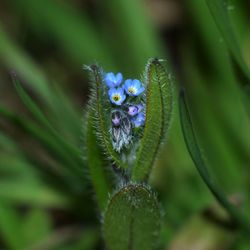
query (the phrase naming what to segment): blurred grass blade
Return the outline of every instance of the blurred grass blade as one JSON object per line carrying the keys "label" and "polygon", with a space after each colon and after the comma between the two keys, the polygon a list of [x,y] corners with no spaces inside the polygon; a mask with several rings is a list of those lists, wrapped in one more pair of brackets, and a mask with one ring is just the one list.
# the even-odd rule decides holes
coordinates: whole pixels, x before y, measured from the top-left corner
{"label": "blurred grass blade", "polygon": [[96,249],[98,241],[100,236],[99,234],[99,230],[98,230],[94,228],[85,228],[85,229],[81,238],[77,243],[72,246],[72,250],[91,250]]}
{"label": "blurred grass blade", "polygon": [[240,213],[236,207],[231,204],[214,181],[212,179],[207,169],[206,165],[202,156],[201,151],[198,145],[196,137],[194,132],[190,115],[187,104],[186,103],[184,89],[180,93],[179,105],[180,111],[180,117],[182,129],[183,134],[187,148],[194,163],[201,177],[209,189],[217,200],[226,211],[230,214],[237,224],[245,230],[250,231],[250,224],[244,216]]}
{"label": "blurred grass blade", "polygon": [[96,198],[100,211],[102,211],[106,205],[108,199],[108,195],[110,190],[110,185],[108,182],[107,177],[105,173],[105,168],[106,168],[105,164],[108,160],[103,158],[105,157],[99,145],[94,126],[94,116],[92,112],[91,111],[88,115],[87,119],[87,123],[85,135],[86,139],[86,149],[85,149],[87,156],[87,163],[89,168],[89,172],[92,184],[94,188],[96,196]]}
{"label": "blurred grass blade", "polygon": [[11,204],[19,204],[35,206],[40,206],[50,208],[54,207],[55,208],[61,208],[69,206],[69,201],[68,197],[45,185],[38,183],[37,184],[34,180],[30,180],[14,179],[15,178],[6,180],[1,179],[0,184],[0,200],[1,202],[5,201]]}
{"label": "blurred grass blade", "polygon": [[105,45],[101,40],[98,33],[86,14],[84,12],[84,8],[80,12],[71,5],[64,2],[59,2],[47,0],[40,2],[28,0],[9,1],[13,2],[18,11],[23,11],[30,24],[33,25],[33,30],[39,30],[38,34],[42,34],[44,36],[49,36],[56,40],[56,46],[61,49],[61,53],[67,53],[67,57],[72,60],[73,63],[76,63],[81,66],[83,62],[90,63],[94,60],[96,60],[107,67],[115,67]]}
{"label": "blurred grass blade", "polygon": [[213,16],[216,23],[220,30],[223,37],[224,38],[227,45],[241,69],[242,73],[248,78],[248,81],[250,81],[250,70],[248,66],[244,60],[242,54],[238,41],[232,26],[231,21],[228,14],[228,9],[230,5],[227,0],[206,0],[208,6]]}
{"label": "blurred grass blade", "polygon": [[[126,0],[120,0],[118,1],[110,0],[100,1],[99,5],[102,5],[103,11],[104,19],[110,19],[110,16],[115,24],[111,27],[109,22],[103,22],[104,27],[106,25],[104,34],[107,35],[107,43],[109,43],[111,51],[116,51],[117,56],[123,58],[123,60],[118,60],[123,63],[122,68],[128,70],[130,74],[138,75],[144,66],[146,60],[151,57],[162,55],[163,51],[156,31],[153,26],[147,11],[147,7],[144,1]],[[116,40],[110,39],[112,32],[115,32],[116,36]],[[128,56],[124,56],[124,51],[129,52]],[[121,51],[121,45],[122,44],[123,48]]]}
{"label": "blurred grass blade", "polygon": [[21,219],[17,211],[13,208],[7,204],[1,202],[0,205],[0,226],[1,238],[3,241],[6,248],[7,249],[24,249],[25,243],[20,225],[21,225]]}
{"label": "blurred grass blade", "polygon": [[69,153],[65,148],[61,147],[61,144],[56,140],[54,136],[52,136],[46,131],[45,131],[37,125],[31,121],[23,117],[21,117],[9,111],[5,107],[0,106],[0,115],[15,125],[22,129],[41,143],[45,148],[47,150],[57,157],[58,160],[64,165],[65,169],[70,177],[74,172],[75,177],[79,178],[83,180],[83,173],[81,163],[82,161],[79,154],[79,158],[73,157]]}
{"label": "blurred grass blade", "polygon": [[121,161],[120,157],[116,151],[114,151],[109,130],[111,129],[111,124],[109,112],[106,111],[110,109],[110,107],[107,101],[108,97],[103,87],[104,86],[103,79],[103,73],[101,68],[96,65],[91,66],[86,68],[89,72],[92,85],[92,91],[90,103],[89,107],[91,108],[93,113],[95,116],[95,125],[96,129],[100,143],[103,147],[104,151],[107,155],[107,157],[111,159],[116,165],[118,167],[126,168],[128,166]]}
{"label": "blurred grass blade", "polygon": [[51,215],[47,213],[45,209],[37,208],[35,208],[30,210],[27,215],[23,218],[23,222],[21,226],[23,234],[27,248],[39,242],[39,244],[42,240],[47,239],[47,238],[52,232],[52,228],[53,224],[51,218],[50,219]]}
{"label": "blurred grass blade", "polygon": [[[16,156],[18,155],[11,153],[5,153],[1,152],[0,155],[0,171],[1,175],[8,176],[16,176],[27,179],[37,178],[38,176],[38,171],[24,159],[25,158],[20,155]],[[2,152],[2,149],[0,145],[0,149]]]}
{"label": "blurred grass blade", "polygon": [[66,141],[61,135],[59,135],[55,128],[52,126],[46,117],[41,110],[28,94],[25,91],[22,87],[18,80],[16,75],[12,73],[12,79],[16,89],[20,97],[27,108],[34,116],[40,123],[41,125],[45,126],[48,131],[49,132],[54,136],[55,136],[59,144],[60,143],[68,152],[68,153],[77,158],[80,158],[80,150]]}
{"label": "blurred grass blade", "polygon": [[107,209],[104,214],[103,230],[106,243],[108,250],[126,250],[130,249],[141,250],[154,250],[157,244],[161,226],[161,215],[158,202],[152,191],[141,185],[129,185],[122,188],[112,196],[108,205]]}
{"label": "blurred grass blade", "polygon": [[144,82],[146,83],[146,119],[144,132],[141,140],[140,145],[138,152],[136,156],[136,162],[134,168],[133,166],[132,179],[135,181],[145,181],[148,177],[159,151],[160,145],[163,143],[170,125],[171,117],[172,119],[173,101],[173,85],[171,80],[165,68],[161,62],[157,59],[150,59],[146,67],[145,74],[145,78]]}
{"label": "blurred grass blade", "polygon": [[27,80],[32,87],[47,103],[51,103],[51,98],[52,98],[50,89],[44,76],[40,70],[36,67],[28,56],[17,46],[13,42],[7,35],[0,24],[0,60],[4,62],[10,69],[15,69],[19,74],[23,78]]}
{"label": "blurred grass blade", "polygon": [[[32,90],[36,93],[46,106],[46,108],[53,114],[51,115],[59,118],[56,121],[58,126],[64,128],[64,132],[66,127],[68,132],[70,131],[71,133],[79,138],[80,128],[80,123],[79,114],[72,108],[72,104],[67,99],[65,95],[64,95],[59,98],[58,91],[53,88],[48,80],[43,73],[39,68],[25,52],[16,44],[13,41],[5,32],[0,23],[0,61],[8,68],[17,72],[18,76],[27,83]],[[60,114],[64,114],[63,116]]]}

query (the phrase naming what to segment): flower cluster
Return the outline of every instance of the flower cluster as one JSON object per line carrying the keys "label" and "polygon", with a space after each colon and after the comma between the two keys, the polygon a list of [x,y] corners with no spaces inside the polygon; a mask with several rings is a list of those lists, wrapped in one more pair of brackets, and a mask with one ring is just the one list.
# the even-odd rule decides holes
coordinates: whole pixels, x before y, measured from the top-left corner
{"label": "flower cluster", "polygon": [[145,120],[144,107],[141,101],[142,99],[142,94],[145,89],[140,81],[136,79],[128,79],[123,82],[123,77],[121,73],[115,74],[111,72],[104,75],[104,81],[108,89],[108,96],[113,108],[111,112],[111,120],[112,126],[111,131],[113,146],[115,150],[119,152],[124,146],[127,147],[130,143],[132,139],[132,132],[133,128],[138,128],[144,125]]}

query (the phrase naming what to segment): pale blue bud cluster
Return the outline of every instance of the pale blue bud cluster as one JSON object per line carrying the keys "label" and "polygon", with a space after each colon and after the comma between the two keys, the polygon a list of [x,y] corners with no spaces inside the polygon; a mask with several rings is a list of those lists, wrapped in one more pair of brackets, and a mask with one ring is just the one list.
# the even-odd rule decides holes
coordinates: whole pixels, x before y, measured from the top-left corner
{"label": "pale blue bud cluster", "polygon": [[145,121],[144,106],[141,102],[142,98],[141,94],[143,93],[145,89],[141,81],[134,79],[128,79],[123,82],[123,77],[121,73],[115,74],[111,72],[105,74],[104,81],[108,89],[108,96],[113,108],[111,112],[111,121],[112,125],[111,132],[114,149],[119,152],[124,147],[128,146],[132,140],[133,136],[133,128],[138,128],[144,125]]}

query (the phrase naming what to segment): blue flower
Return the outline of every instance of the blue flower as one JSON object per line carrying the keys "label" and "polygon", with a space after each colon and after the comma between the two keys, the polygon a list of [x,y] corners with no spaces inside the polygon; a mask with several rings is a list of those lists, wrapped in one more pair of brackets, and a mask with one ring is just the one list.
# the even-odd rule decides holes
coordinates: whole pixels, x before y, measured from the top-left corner
{"label": "blue flower", "polygon": [[107,73],[104,78],[105,81],[107,86],[110,88],[118,87],[122,82],[123,81],[123,77],[121,73],[117,73],[116,76],[114,73],[110,72],[111,73]]}
{"label": "blue flower", "polygon": [[130,105],[128,108],[127,112],[130,116],[134,116],[141,112],[143,109],[143,105],[139,104],[137,105]]}
{"label": "blue flower", "polygon": [[134,80],[130,79],[129,79],[127,80],[126,80],[123,86],[123,87],[128,95],[131,96],[137,96],[141,94],[145,89],[142,85],[142,84],[139,80],[135,79]]}
{"label": "blue flower", "polygon": [[126,98],[126,94],[125,96],[123,88],[111,88],[108,92],[109,98],[112,103],[117,105],[121,105]]}
{"label": "blue flower", "polygon": [[145,116],[142,112],[140,113],[135,117],[132,118],[131,121],[134,125],[135,127],[139,127],[143,125],[144,125],[145,121]]}

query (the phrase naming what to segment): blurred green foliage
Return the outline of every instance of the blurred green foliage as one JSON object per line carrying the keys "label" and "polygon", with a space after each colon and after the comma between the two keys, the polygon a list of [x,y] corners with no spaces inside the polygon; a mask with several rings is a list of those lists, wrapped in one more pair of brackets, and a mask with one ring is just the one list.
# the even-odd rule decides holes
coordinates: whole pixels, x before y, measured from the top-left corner
{"label": "blurred green foliage", "polygon": [[[249,7],[248,1],[200,0],[180,1],[158,0],[156,4],[151,0],[61,1],[3,0],[0,5],[0,179],[0,249],[103,249],[100,227],[100,218],[94,202],[92,188],[86,163],[83,158],[85,148],[82,128],[84,107],[88,94],[88,85],[87,74],[82,71],[82,65],[97,62],[107,71],[121,71],[128,77],[138,77],[149,57],[166,58],[175,73],[177,93],[180,85],[185,87],[194,127],[210,172],[226,195],[236,194],[240,197],[239,208],[245,212],[250,210],[249,192],[250,188],[250,178],[248,169],[250,165],[250,126],[249,121],[250,109],[249,64],[250,60]],[[151,177],[151,184],[158,193],[165,214],[163,231],[161,237],[161,249],[174,249],[170,243],[180,239],[179,235],[186,232],[189,225],[189,219],[196,218],[214,202],[214,198],[201,180],[187,151],[182,135],[176,102],[174,119],[168,141]],[[246,250],[250,245],[248,236],[232,227],[225,227],[222,219],[214,221],[214,216],[207,216],[203,223],[212,223],[225,235],[234,235],[234,241],[224,249]],[[190,230],[195,232],[196,238],[203,240],[202,229],[193,229],[193,223]],[[223,245],[211,236],[210,240],[215,242],[215,249],[222,249]],[[192,237],[188,243],[192,244]],[[171,14],[172,18],[166,18]]]}

